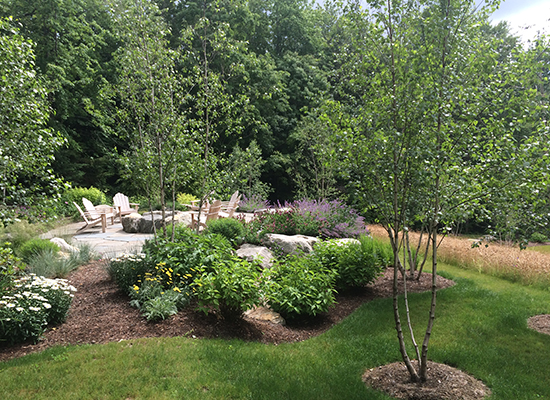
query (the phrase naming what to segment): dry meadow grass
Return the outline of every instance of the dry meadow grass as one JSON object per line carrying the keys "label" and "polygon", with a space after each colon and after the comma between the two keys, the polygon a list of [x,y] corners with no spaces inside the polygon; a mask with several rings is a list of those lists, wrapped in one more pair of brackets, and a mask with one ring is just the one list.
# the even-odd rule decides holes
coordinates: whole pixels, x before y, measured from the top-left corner
{"label": "dry meadow grass", "polygon": [[[541,252],[521,250],[519,248],[495,243],[483,243],[478,247],[472,247],[473,240],[450,236],[444,239],[438,250],[438,259],[442,262],[504,278],[527,285],[533,285],[548,288],[550,284],[550,254]],[[380,226],[368,226],[372,235],[381,238],[387,238],[387,232]],[[410,232],[411,243],[417,243],[419,237],[418,233]]]}

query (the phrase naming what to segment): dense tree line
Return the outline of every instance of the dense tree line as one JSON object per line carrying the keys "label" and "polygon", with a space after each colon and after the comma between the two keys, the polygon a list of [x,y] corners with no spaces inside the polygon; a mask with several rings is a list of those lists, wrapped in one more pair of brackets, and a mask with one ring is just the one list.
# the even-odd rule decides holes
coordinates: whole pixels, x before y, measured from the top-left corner
{"label": "dense tree line", "polygon": [[[112,194],[120,189],[131,195],[144,194],[151,162],[164,171],[182,177],[163,184],[168,190],[201,194],[207,176],[212,178],[211,186],[239,187],[281,200],[299,197],[345,197],[366,211],[373,210],[357,187],[357,171],[342,161],[342,148],[334,137],[370,123],[365,111],[378,94],[371,89],[381,68],[387,68],[382,51],[385,37],[377,34],[377,12],[383,3],[373,1],[366,10],[357,1],[327,0],[322,6],[306,0],[204,0],[200,1],[142,0],[105,2],[98,0],[46,1],[0,0],[0,16],[13,18],[8,25],[19,28],[20,36],[34,43],[34,71],[44,86],[50,111],[47,128],[61,136],[64,146],[55,146],[52,174],[76,186],[96,186]],[[467,120],[478,129],[488,131],[488,122],[497,112],[502,136],[510,134],[519,146],[545,128],[548,99],[548,43],[543,36],[526,47],[510,34],[505,24],[491,26],[488,22],[490,10],[479,12],[471,1],[452,1],[476,16],[478,22],[467,29],[477,31],[475,46],[492,55],[485,65],[476,64],[476,76],[470,87],[484,87],[498,79],[491,64],[498,63],[501,73],[515,71],[522,74],[522,80],[499,87],[501,106],[495,110],[477,110],[475,117],[463,114],[479,97],[464,95],[462,108],[449,114],[458,126]],[[522,223],[546,226],[548,190],[544,184],[546,171],[533,163],[531,169],[513,172],[530,174],[522,194],[515,190],[518,178],[503,189],[483,197],[475,208],[461,209],[452,217],[453,223],[486,228],[490,219],[505,232]],[[140,8],[148,10],[141,15],[148,37],[162,39],[154,44],[169,64],[165,78],[157,77],[157,88],[170,86],[172,93],[161,101],[175,100],[154,118],[145,108],[135,113],[147,80],[137,68],[137,57],[142,54],[131,21],[122,22]],[[136,163],[135,151],[158,149],[159,139],[166,140],[166,147],[156,154],[168,162],[165,166],[147,157],[141,166]],[[407,33],[413,36],[405,51],[412,55],[429,35],[425,26],[416,25]],[[162,136],[156,124],[148,126],[158,140],[136,142],[136,130],[155,119],[165,124]],[[412,106],[419,93],[407,92],[402,106]],[[417,74],[433,74],[421,65],[408,65]],[[371,110],[370,118],[386,118],[385,113]],[[180,159],[170,157],[171,152],[182,153],[187,148],[188,154]],[[160,92],[147,99],[158,105]],[[256,158],[247,157],[247,149],[254,149]],[[411,121],[420,131],[422,120]],[[398,2],[398,7],[406,7],[409,2]],[[178,168],[189,164],[197,167]]]}

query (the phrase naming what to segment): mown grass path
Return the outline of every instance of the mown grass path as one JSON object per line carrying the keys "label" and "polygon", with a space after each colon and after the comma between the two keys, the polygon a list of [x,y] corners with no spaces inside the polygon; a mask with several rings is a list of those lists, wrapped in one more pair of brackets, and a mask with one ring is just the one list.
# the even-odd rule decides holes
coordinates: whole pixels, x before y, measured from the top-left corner
{"label": "mown grass path", "polygon": [[[0,383],[2,399],[242,399],[389,399],[384,395],[364,387],[360,377],[365,369],[400,360],[392,315],[391,299],[382,299],[365,304],[343,322],[321,336],[299,343],[272,345],[234,341],[195,339],[191,337],[142,339],[104,345],[92,345],[56,348],[0,364]],[[445,276],[456,280],[457,285],[439,292],[435,328],[432,336],[429,358],[461,369],[484,381],[493,391],[492,399],[525,399],[550,398],[550,336],[527,329],[527,318],[538,313],[550,313],[550,291],[535,289],[448,265],[439,265]],[[410,295],[412,315],[418,335],[422,334],[428,315],[429,293]]]}

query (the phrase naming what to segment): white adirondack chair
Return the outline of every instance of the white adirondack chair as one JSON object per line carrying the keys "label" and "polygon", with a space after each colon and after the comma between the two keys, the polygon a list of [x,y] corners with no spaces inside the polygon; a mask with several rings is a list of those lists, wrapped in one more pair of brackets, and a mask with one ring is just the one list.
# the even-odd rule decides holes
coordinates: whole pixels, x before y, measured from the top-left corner
{"label": "white adirondack chair", "polygon": [[73,202],[73,203],[79,212],[82,218],[84,219],[85,225],[77,230],[77,232],[80,232],[85,230],[86,229],[93,227],[102,222],[102,218],[100,214],[94,218],[88,213],[83,211],[80,207],[76,202]]}
{"label": "white adirondack chair", "polygon": [[221,208],[221,201],[216,199],[205,213],[201,213],[200,221],[195,217],[198,217],[198,213],[191,214],[192,220],[191,227],[195,228],[197,223],[201,226],[205,228],[208,221],[217,219]]}
{"label": "white adirondack chair", "polygon": [[137,212],[140,204],[134,203],[130,203],[128,197],[121,193],[117,193],[113,198],[113,202],[115,209],[115,218],[119,218],[121,221],[122,216]]}

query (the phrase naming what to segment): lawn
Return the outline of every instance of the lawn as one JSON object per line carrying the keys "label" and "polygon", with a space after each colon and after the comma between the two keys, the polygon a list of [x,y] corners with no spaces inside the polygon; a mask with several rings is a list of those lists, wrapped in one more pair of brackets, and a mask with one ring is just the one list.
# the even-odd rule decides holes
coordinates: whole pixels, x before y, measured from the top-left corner
{"label": "lawn", "polygon": [[[234,341],[195,339],[188,337],[143,339],[100,345],[58,347],[0,364],[0,381],[3,399],[87,399],[91,398],[114,399],[196,399],[389,399],[384,395],[363,386],[361,376],[365,369],[399,360],[390,298],[366,303],[345,320],[321,336],[299,343],[272,345]],[[550,398],[550,373],[547,368],[550,357],[550,337],[527,329],[527,318],[535,314],[550,313],[550,291],[532,288],[450,265],[439,264],[444,275],[455,280],[457,285],[439,292],[436,322],[431,342],[430,359],[456,367],[473,375],[487,384],[493,392],[491,399],[523,399]],[[417,335],[421,332],[427,319],[429,294],[410,294]]]}

